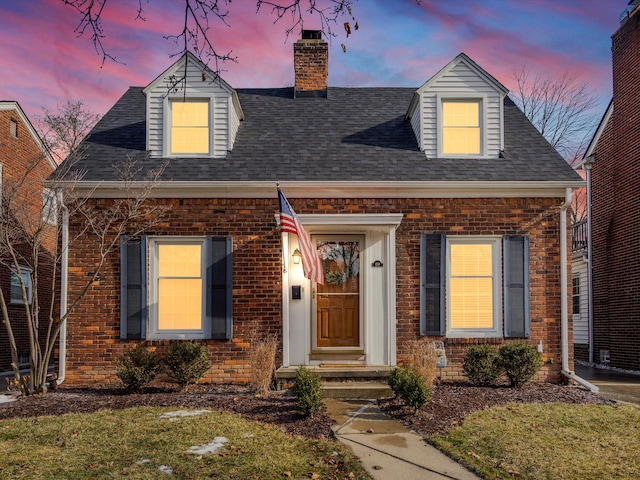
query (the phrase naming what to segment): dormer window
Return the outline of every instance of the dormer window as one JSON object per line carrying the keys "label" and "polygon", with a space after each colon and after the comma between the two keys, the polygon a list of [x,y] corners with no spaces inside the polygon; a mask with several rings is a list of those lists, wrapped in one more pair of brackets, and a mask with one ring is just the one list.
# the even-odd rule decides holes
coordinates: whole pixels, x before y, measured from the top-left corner
{"label": "dormer window", "polygon": [[169,101],[170,109],[170,142],[169,151],[171,155],[209,155],[211,142],[210,125],[210,103],[208,99],[177,99]]}
{"label": "dormer window", "polygon": [[438,156],[459,158],[486,156],[486,122],[485,118],[486,98],[481,94],[459,94],[453,95],[444,93],[437,95],[437,110],[438,140],[437,144]]}
{"label": "dormer window", "polygon": [[442,155],[481,155],[481,122],[480,118],[481,106],[481,101],[476,99],[452,100],[447,99],[442,101]]}

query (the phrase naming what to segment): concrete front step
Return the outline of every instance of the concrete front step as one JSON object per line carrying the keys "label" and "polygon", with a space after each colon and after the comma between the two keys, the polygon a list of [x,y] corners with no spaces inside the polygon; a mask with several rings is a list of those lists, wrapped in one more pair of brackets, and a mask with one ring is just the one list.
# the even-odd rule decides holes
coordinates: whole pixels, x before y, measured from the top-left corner
{"label": "concrete front step", "polygon": [[[389,366],[339,365],[322,365],[306,367],[321,376],[323,395],[326,398],[349,399],[375,399],[385,397],[392,394],[386,380],[390,370]],[[297,366],[279,368],[276,373],[278,388],[289,388],[299,370]]]}
{"label": "concrete front step", "polygon": [[340,399],[377,399],[387,397],[394,394],[387,383],[375,382],[323,382],[322,386],[323,398]]}
{"label": "concrete front step", "polygon": [[[349,366],[342,365],[338,366],[326,365],[320,366],[307,366],[308,369],[316,373],[325,381],[371,381],[373,380],[386,382],[386,378],[390,371],[390,367],[386,366]],[[282,380],[287,381],[293,380],[297,374],[298,366],[292,366],[288,367],[281,367],[277,369],[276,374],[278,381]]]}

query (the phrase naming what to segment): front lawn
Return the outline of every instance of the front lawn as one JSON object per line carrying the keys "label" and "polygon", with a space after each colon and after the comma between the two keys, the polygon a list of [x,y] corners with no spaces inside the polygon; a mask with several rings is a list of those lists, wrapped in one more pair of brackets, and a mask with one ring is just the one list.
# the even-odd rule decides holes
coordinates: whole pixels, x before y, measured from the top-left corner
{"label": "front lawn", "polygon": [[[104,410],[90,414],[71,414],[21,419],[8,419],[0,422],[0,478],[22,479],[45,478],[77,479],[126,477],[133,479],[161,478],[166,475],[181,478],[232,478],[245,479],[320,478],[325,479],[340,478],[371,479],[352,454],[338,442],[308,440],[283,433],[278,426],[249,421],[238,416],[224,412],[192,409],[176,415],[166,415],[179,409],[145,407],[123,410]],[[204,453],[207,449],[214,450],[219,447],[219,453]]]}
{"label": "front lawn", "polygon": [[462,426],[454,428],[444,435],[427,437],[428,441],[462,463],[473,469],[485,478],[495,479],[548,480],[571,480],[640,479],[640,408],[633,405],[605,406],[597,405],[541,404],[510,404],[474,413],[465,418]]}

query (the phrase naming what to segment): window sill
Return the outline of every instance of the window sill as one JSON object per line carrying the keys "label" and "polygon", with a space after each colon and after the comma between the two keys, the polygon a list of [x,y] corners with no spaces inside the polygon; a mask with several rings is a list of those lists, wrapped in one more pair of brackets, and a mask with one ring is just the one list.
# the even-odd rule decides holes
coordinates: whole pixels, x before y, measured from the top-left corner
{"label": "window sill", "polygon": [[[8,303],[11,305],[25,305],[25,303],[21,300],[12,300]],[[28,304],[31,305],[31,303]]]}
{"label": "window sill", "polygon": [[482,331],[470,331],[452,332],[448,331],[450,332],[446,332],[446,339],[458,339],[462,340],[469,339],[481,339],[498,338],[502,340],[503,336],[502,332],[492,331],[480,332]]}
{"label": "window sill", "polygon": [[194,332],[186,333],[173,332],[171,333],[154,333],[147,336],[147,340],[203,340],[208,337],[202,332],[192,333]]}

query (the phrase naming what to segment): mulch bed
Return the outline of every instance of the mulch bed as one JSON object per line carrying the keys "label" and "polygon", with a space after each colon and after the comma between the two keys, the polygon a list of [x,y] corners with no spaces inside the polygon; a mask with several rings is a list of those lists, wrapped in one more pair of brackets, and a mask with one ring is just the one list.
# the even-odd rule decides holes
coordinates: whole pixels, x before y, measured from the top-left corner
{"label": "mulch bed", "polygon": [[481,387],[461,382],[445,382],[435,387],[429,403],[417,411],[405,405],[400,399],[392,398],[381,399],[379,403],[381,410],[400,421],[408,428],[424,435],[442,434],[462,423],[464,417],[474,412],[511,403],[560,403],[610,405],[616,403],[579,387],[542,383],[529,383],[520,388],[510,388],[505,384],[495,386]]}
{"label": "mulch bed", "polygon": [[[312,439],[333,438],[331,427],[334,422],[324,410],[310,417],[306,417],[297,409],[295,399],[289,391],[272,392],[263,396],[254,394],[247,387],[196,384],[180,392],[175,384],[161,383],[146,388],[139,394],[127,394],[123,389],[111,386],[83,388],[61,387],[44,395],[25,397],[13,402],[0,404],[0,419],[30,417],[71,413],[89,413],[104,409],[122,409],[143,406],[188,408],[222,410],[238,414],[248,419],[280,426],[284,432]],[[403,423],[406,427],[425,435],[440,434],[461,423],[465,416],[475,411],[509,403],[543,403],[558,402],[578,404],[612,404],[613,402],[580,388],[542,383],[530,383],[519,389],[512,389],[503,385],[495,387],[478,387],[465,383],[441,383],[435,387],[430,402],[418,411],[404,405],[399,399],[389,398],[379,400],[380,409]]]}

